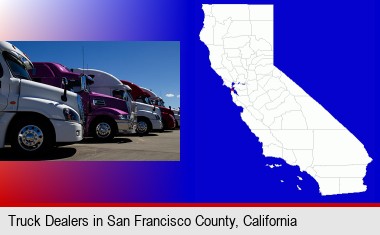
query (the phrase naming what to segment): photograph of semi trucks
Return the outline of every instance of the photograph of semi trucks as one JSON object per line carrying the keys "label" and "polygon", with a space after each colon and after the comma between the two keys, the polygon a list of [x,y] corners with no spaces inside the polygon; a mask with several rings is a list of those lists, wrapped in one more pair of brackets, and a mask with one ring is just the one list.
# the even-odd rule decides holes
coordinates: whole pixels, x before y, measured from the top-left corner
{"label": "photograph of semi trucks", "polygon": [[[0,160],[13,160],[12,156],[26,156],[26,159],[31,160],[28,156],[40,156],[62,152],[71,152],[61,159],[49,157],[45,160],[73,160],[77,161],[90,160],[179,160],[179,118],[179,112],[175,113],[176,109],[167,108],[163,105],[156,102],[159,97],[151,90],[145,89],[137,85],[133,81],[122,80],[111,74],[111,70],[91,69],[80,66],[75,67],[67,58],[71,58],[69,53],[62,48],[61,52],[64,56],[58,54],[59,49],[54,49],[54,53],[47,53],[50,46],[60,42],[36,42],[37,47],[33,46],[35,42],[0,42]],[[169,45],[173,48],[174,59],[178,61],[170,65],[170,69],[174,68],[175,78],[179,79],[179,43]],[[18,44],[26,45],[28,56],[18,48]],[[149,79],[150,75],[146,74],[146,84],[161,84]],[[165,68],[160,68],[156,73],[165,72]],[[145,48],[143,43],[136,45],[141,49]],[[43,48],[46,43],[46,50],[35,50],[39,47]],[[162,67],[162,62],[159,61],[157,66]],[[154,43],[147,46],[151,50]],[[139,49],[134,49],[135,53],[139,53]],[[104,61],[113,65],[113,61]],[[166,47],[161,51],[167,51]],[[73,41],[72,45],[77,46]]]}

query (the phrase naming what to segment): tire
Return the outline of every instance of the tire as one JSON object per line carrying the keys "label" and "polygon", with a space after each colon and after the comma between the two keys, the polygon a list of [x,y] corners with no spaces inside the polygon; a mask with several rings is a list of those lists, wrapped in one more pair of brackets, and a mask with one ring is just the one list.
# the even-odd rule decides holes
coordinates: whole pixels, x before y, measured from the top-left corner
{"label": "tire", "polygon": [[152,126],[151,128],[151,124],[147,119],[143,118],[138,118],[137,122],[136,133],[139,135],[145,135],[149,134],[149,131],[150,133]]}
{"label": "tire", "polygon": [[41,121],[36,118],[28,118],[28,116],[26,120],[20,120],[15,123],[11,130],[10,139],[11,145],[13,149],[17,152],[22,154],[29,155],[37,154],[45,152],[51,150],[54,143],[54,133],[50,126],[45,122]]}
{"label": "tire", "polygon": [[113,139],[116,133],[116,128],[114,123],[110,120],[104,119],[99,119],[101,120],[96,120],[92,126],[92,130],[91,131],[93,135],[93,137],[99,140],[105,141],[109,141]]}
{"label": "tire", "polygon": [[169,129],[168,128],[168,127],[167,123],[165,119],[162,119],[162,125],[163,123],[162,127],[163,125],[162,131]]}

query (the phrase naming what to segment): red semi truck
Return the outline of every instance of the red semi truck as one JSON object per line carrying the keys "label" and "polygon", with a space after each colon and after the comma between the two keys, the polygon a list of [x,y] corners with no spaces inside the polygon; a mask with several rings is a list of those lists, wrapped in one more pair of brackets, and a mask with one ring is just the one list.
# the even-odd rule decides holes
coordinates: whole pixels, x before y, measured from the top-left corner
{"label": "red semi truck", "polygon": [[[155,105],[151,103],[150,96],[150,94],[144,90],[144,89],[133,83],[125,80],[121,80],[122,83],[131,87],[132,88],[132,92],[131,92],[133,99],[137,102],[153,105]],[[162,118],[163,125],[164,129],[174,129],[176,126],[176,122],[175,120],[173,111],[165,107],[156,105],[155,106],[161,110]]]}
{"label": "red semi truck", "polygon": [[152,105],[156,105],[155,106],[160,108],[163,112],[169,113],[169,114],[174,116],[175,120],[175,127],[179,128],[180,126],[180,112],[179,108],[177,109],[172,109],[169,105],[169,108],[166,107],[165,104],[164,100],[160,97],[157,96],[153,91],[146,88],[142,88],[141,86],[141,89],[149,95],[149,99]]}

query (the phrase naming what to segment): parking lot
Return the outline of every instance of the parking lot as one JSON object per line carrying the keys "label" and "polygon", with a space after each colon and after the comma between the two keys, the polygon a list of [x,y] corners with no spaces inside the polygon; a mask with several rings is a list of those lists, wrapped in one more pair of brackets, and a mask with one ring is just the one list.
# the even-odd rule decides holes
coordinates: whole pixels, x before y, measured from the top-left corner
{"label": "parking lot", "polygon": [[165,131],[161,133],[157,132],[142,137],[138,136],[125,136],[117,137],[110,142],[106,143],[99,142],[91,138],[85,138],[82,142],[72,145],[62,147],[54,148],[51,153],[31,158],[17,156],[11,149],[10,146],[0,150],[0,161],[27,160],[43,160],[66,161],[180,161],[180,130],[174,130],[172,131]]}

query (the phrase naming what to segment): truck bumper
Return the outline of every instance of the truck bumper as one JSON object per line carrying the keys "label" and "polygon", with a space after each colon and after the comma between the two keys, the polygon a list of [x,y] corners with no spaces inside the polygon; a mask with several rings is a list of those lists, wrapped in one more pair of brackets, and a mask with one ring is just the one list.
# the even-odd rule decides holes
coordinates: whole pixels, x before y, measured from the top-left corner
{"label": "truck bumper", "polygon": [[58,143],[71,142],[78,142],[82,140],[83,138],[83,129],[82,125],[78,123],[65,121],[61,120],[51,120],[52,123],[55,129],[56,137],[56,142]]}
{"label": "truck bumper", "polygon": [[5,141],[6,133],[9,127],[9,124],[14,116],[16,115],[15,113],[7,112],[0,112],[0,148],[3,148],[5,144]]}
{"label": "truck bumper", "polygon": [[152,129],[155,130],[162,130],[163,128],[163,124],[161,120],[151,120],[153,119],[150,120],[152,124]]}
{"label": "truck bumper", "polygon": [[116,120],[116,121],[118,128],[119,134],[132,134],[136,133],[137,122],[134,120]]}

